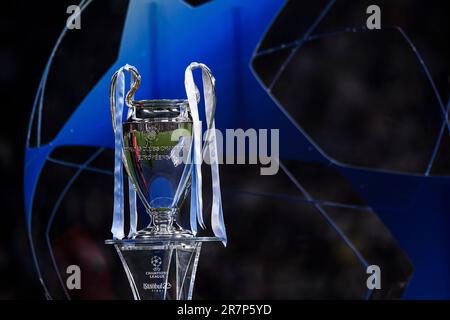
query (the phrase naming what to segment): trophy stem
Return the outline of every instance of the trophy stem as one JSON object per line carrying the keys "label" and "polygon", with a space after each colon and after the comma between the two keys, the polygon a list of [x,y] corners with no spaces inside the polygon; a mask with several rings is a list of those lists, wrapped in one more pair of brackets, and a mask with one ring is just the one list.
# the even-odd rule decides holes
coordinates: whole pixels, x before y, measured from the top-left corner
{"label": "trophy stem", "polygon": [[163,210],[159,211],[150,211],[151,222],[153,231],[156,234],[162,235],[165,234],[172,234],[174,233],[174,229],[173,224],[175,220],[175,215],[174,210]]}
{"label": "trophy stem", "polygon": [[176,219],[177,209],[160,209],[156,210],[147,210],[151,220],[149,225],[145,228],[137,232],[132,238],[137,240],[141,239],[148,239],[152,237],[177,237],[188,238],[193,237],[192,231],[184,229],[177,223]]}

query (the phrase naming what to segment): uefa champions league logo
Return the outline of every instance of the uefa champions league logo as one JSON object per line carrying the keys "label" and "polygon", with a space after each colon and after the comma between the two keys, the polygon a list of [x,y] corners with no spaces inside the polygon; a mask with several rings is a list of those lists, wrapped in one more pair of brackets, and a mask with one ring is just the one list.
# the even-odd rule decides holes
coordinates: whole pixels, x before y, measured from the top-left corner
{"label": "uefa champions league logo", "polygon": [[158,128],[154,127],[150,127],[147,133],[146,134],[145,139],[148,147],[152,142],[156,139],[159,132]]}
{"label": "uefa champions league logo", "polygon": [[162,261],[161,257],[157,256],[153,256],[150,261],[153,266],[153,271],[157,272],[161,270],[160,265],[161,267]]}

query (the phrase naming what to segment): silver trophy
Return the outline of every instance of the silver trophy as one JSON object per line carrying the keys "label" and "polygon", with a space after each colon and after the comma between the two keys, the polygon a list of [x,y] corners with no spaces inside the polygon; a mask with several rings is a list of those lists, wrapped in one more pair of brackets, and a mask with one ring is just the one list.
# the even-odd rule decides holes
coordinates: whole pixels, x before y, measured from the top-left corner
{"label": "silver trophy", "polygon": [[[142,202],[150,218],[150,224],[144,229],[130,233],[127,238],[107,240],[106,243],[114,245],[125,270],[135,299],[139,300],[192,299],[193,286],[202,243],[223,240],[217,237],[197,237],[191,230],[183,228],[178,221],[180,209],[190,190],[192,183],[192,172],[196,165],[191,162],[194,150],[192,104],[192,100],[134,100],[134,94],[139,87],[141,78],[136,68],[127,65],[125,70],[131,72],[131,88],[124,99],[128,109],[127,120],[122,123],[121,141],[116,138],[116,145],[120,142],[120,156],[132,186]],[[112,76],[110,95],[112,121],[115,134],[120,134],[117,118],[117,98],[116,94],[119,71]],[[213,103],[208,124],[214,124],[215,98],[214,79],[209,69],[200,63],[193,67],[201,67],[203,74],[211,85],[209,101]],[[195,108],[200,96],[194,84]],[[201,148],[203,154],[207,144]],[[115,193],[118,187],[116,178]],[[132,216],[130,221],[137,218]]]}

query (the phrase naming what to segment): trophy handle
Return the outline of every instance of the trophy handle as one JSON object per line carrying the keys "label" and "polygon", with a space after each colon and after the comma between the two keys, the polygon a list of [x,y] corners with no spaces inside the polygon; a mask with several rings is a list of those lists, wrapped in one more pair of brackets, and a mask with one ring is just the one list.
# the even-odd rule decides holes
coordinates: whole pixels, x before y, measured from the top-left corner
{"label": "trophy handle", "polygon": [[[216,98],[215,79],[211,71],[205,64],[199,63],[193,63],[196,68],[200,68],[205,71],[211,83],[212,95],[213,100],[211,116],[208,122],[207,129],[208,129],[206,138],[205,142],[202,147],[202,154],[204,157],[209,143],[210,143],[209,139],[211,134],[210,130],[212,127],[216,109]],[[173,201],[172,206],[179,206],[179,204],[182,199],[181,190],[183,190],[187,187],[190,187],[190,183],[189,178],[192,168],[189,166],[185,166],[182,175],[180,182],[177,188],[176,194]],[[197,86],[194,84],[197,103],[201,102],[200,101],[200,93]]]}
{"label": "trophy handle", "polygon": [[[201,69],[205,71],[211,83],[212,93],[212,97],[213,101],[212,105],[212,109],[209,121],[206,123],[208,123],[207,128],[207,134],[204,145],[203,144],[202,153],[205,154],[207,145],[211,142],[209,140],[211,133],[210,128],[211,130],[214,120],[216,109],[216,94],[215,79],[211,71],[207,66],[203,64],[199,64],[200,67],[201,65]],[[200,98],[200,97],[199,93],[196,101],[199,102]],[[198,93],[198,88],[196,86],[197,91]]]}
{"label": "trophy handle", "polygon": [[[127,64],[123,68],[131,73],[131,82],[130,89],[126,95],[125,102],[128,107],[134,107],[133,100],[134,102],[134,95],[140,85],[141,81],[141,77],[137,69],[133,66]],[[118,75],[121,70],[120,69],[114,73],[111,80],[110,91],[110,110],[112,121],[112,126],[114,133],[116,130],[116,126],[115,111],[116,105],[115,96],[116,84]]]}
{"label": "trophy handle", "polygon": [[132,77],[131,78],[130,90],[128,92],[126,96],[125,101],[128,107],[134,107],[133,100],[134,102],[134,95],[138,88],[139,88],[141,81],[141,77],[137,69],[133,66],[126,65],[129,67],[125,69],[131,72]]}
{"label": "trophy handle", "polygon": [[[134,106],[134,94],[137,90],[140,85],[141,77],[137,69],[133,66],[127,64],[121,68],[113,74],[111,81],[110,88],[110,110],[112,122],[112,127],[115,135],[116,133],[116,118],[115,114],[116,108],[115,94],[116,90],[116,84],[119,73],[125,70],[131,73],[131,80],[130,89],[126,95],[125,102],[128,107],[133,108]],[[129,175],[129,170],[123,148],[122,147],[121,154],[122,162],[129,177],[134,186],[134,188],[141,198],[144,199],[141,190],[137,186],[137,182],[134,180],[133,175]]]}

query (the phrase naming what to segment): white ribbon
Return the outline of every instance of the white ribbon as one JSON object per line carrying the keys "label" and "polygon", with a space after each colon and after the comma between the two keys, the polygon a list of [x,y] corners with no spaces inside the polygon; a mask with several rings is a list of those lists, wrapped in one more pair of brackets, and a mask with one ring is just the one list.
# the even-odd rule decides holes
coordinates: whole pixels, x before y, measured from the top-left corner
{"label": "white ribbon", "polygon": [[[124,104],[125,88],[125,81],[124,70],[129,70],[130,65],[126,65],[119,69],[113,77],[111,87],[117,86],[112,94],[114,98],[111,101],[111,109],[114,114],[113,120],[114,122],[115,149],[114,183],[114,200],[113,219],[111,231],[114,239],[124,239],[124,204],[123,181],[123,165],[122,161],[123,153],[123,135],[122,124]],[[130,228],[128,236],[129,238],[136,232],[137,224],[136,192],[132,184],[131,179],[128,179],[130,212]],[[130,109],[127,118],[131,115]],[[136,80],[132,77],[132,83]]]}
{"label": "white ribbon", "polygon": [[202,209],[202,177],[201,173],[202,155],[202,132],[201,123],[199,117],[197,101],[197,89],[194,82],[192,70],[199,68],[202,69],[202,77],[205,105],[205,112],[208,130],[207,147],[209,152],[212,180],[212,197],[211,224],[215,236],[221,239],[224,245],[226,245],[227,239],[223,216],[220,185],[220,181],[218,163],[218,158],[214,116],[215,110],[215,80],[207,66],[201,63],[193,62],[186,68],[185,75],[185,87],[191,113],[193,120],[193,152],[191,152],[191,158],[193,165],[192,176],[191,199],[191,211],[190,216],[191,230],[195,234],[197,230],[196,221],[204,228]]}
{"label": "white ribbon", "polygon": [[130,178],[128,178],[129,197],[130,215],[130,227],[128,235],[128,238],[130,238],[137,233],[137,216],[136,195],[136,191],[134,187]]}

